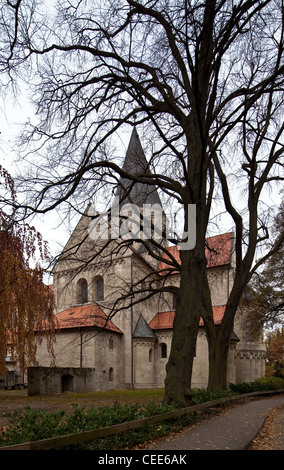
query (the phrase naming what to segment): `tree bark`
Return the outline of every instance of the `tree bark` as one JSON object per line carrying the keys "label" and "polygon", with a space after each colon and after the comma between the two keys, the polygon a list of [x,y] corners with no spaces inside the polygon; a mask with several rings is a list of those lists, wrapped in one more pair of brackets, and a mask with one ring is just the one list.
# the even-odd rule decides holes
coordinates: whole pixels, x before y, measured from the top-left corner
{"label": "tree bark", "polygon": [[206,326],[206,333],[208,342],[209,356],[209,368],[208,389],[211,390],[223,389],[227,387],[227,363],[231,337],[234,325],[234,320],[241,297],[243,291],[247,283],[244,275],[242,281],[235,279],[235,284],[231,292],[225,311],[224,316],[220,325],[214,325],[214,327],[210,327],[212,322],[208,321],[208,314],[207,316],[203,314],[204,322]]}
{"label": "tree bark", "polygon": [[208,386],[208,390],[212,391],[216,390],[225,389],[227,386],[227,364],[229,347],[230,339],[230,334],[225,334],[227,335],[221,333],[220,327],[216,327],[217,331],[216,332],[215,341],[209,345],[209,371]]}
{"label": "tree bark", "polygon": [[202,294],[202,283],[200,283],[205,267],[205,262],[204,257],[197,255],[194,251],[181,251],[181,281],[174,322],[173,335],[170,355],[168,363],[166,368],[167,372],[165,383],[165,401],[170,402],[176,402],[181,406],[187,406],[191,400],[191,380],[193,363],[196,347],[196,342],[201,314],[202,304],[201,300]]}

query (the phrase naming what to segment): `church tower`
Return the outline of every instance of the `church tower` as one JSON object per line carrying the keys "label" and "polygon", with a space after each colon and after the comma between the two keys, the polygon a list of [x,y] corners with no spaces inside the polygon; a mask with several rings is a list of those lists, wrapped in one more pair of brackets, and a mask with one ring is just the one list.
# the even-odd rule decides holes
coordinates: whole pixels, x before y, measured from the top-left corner
{"label": "church tower", "polygon": [[[129,177],[121,177],[119,181],[116,193],[116,201],[119,205],[119,210],[122,215],[120,219],[120,224],[124,223],[124,230],[119,231],[126,235],[128,222],[131,227],[130,231],[135,239],[134,248],[140,252],[147,252],[147,246],[156,249],[151,242],[153,238],[164,246],[167,244],[165,235],[166,231],[167,223],[166,217],[156,185],[150,183],[151,179],[154,182],[149,163],[146,158],[136,129],[134,126],[130,139],[122,169]],[[142,180],[148,180],[145,184]],[[142,239],[145,243],[140,243]]]}

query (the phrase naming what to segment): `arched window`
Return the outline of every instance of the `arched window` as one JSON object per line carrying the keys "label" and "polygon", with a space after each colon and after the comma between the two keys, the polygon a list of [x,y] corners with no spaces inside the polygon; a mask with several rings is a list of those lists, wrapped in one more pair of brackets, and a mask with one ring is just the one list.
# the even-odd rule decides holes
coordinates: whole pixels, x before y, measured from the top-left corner
{"label": "arched window", "polygon": [[93,298],[94,296],[94,301],[103,301],[104,299],[104,280],[102,276],[96,276],[94,280],[94,293]]}
{"label": "arched window", "polygon": [[160,346],[161,356],[161,358],[167,358],[167,345],[164,343],[163,342]]}
{"label": "arched window", "polygon": [[113,347],[113,339],[111,336],[109,339],[109,349],[111,349],[112,351]]}
{"label": "arched window", "polygon": [[152,362],[153,360],[153,351],[152,347],[149,351],[149,362]]}
{"label": "arched window", "polygon": [[113,382],[114,378],[114,372],[112,366],[109,370],[109,381],[112,382]]}
{"label": "arched window", "polygon": [[83,304],[88,302],[88,284],[86,280],[87,279],[81,278],[77,283],[77,294],[76,292],[77,302],[79,304]]}

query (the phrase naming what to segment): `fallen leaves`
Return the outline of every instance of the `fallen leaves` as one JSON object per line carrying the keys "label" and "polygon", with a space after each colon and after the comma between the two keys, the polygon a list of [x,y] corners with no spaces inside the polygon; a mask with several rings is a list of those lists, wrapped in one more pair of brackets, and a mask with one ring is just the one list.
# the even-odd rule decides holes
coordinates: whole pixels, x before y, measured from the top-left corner
{"label": "fallen leaves", "polygon": [[284,405],[274,409],[267,418],[261,430],[253,441],[251,445],[248,450],[284,450],[284,443],[283,439],[284,431]]}

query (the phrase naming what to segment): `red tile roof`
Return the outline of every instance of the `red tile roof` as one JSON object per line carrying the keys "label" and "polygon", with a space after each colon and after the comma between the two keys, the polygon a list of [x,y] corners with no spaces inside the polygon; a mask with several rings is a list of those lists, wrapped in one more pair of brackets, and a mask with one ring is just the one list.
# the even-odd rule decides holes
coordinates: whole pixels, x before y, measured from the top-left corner
{"label": "red tile roof", "polygon": [[122,333],[122,332],[119,328],[115,326],[113,322],[107,318],[107,316],[100,307],[96,304],[87,304],[80,306],[72,307],[60,312],[55,315],[56,329],[60,329],[84,327],[92,327],[104,328],[113,332]]}
{"label": "red tile roof", "polygon": [[160,329],[171,329],[173,328],[173,324],[175,313],[175,311],[169,311],[165,312],[159,312],[153,319],[149,324],[150,328],[155,330]]}
{"label": "red tile roof", "polygon": [[[173,328],[173,324],[175,313],[175,311],[169,311],[165,312],[161,312],[157,314],[149,324],[150,328],[154,330],[167,329],[171,329]],[[225,306],[215,306],[214,308],[213,306],[213,311],[214,323],[217,325],[221,323],[225,310]],[[204,324],[202,319],[200,319],[200,321],[199,326],[203,326]]]}
{"label": "red tile roof", "polygon": [[[207,238],[206,243],[205,252],[207,260],[207,268],[227,265],[230,263],[232,251],[233,243],[233,235],[234,234],[230,233],[223,234]],[[178,246],[172,246],[167,249],[171,256],[180,264],[180,255]],[[166,262],[161,261],[157,270],[162,271],[166,271],[173,268]],[[166,252],[163,257],[167,260],[171,259]],[[176,274],[179,272],[176,270],[171,273]]]}
{"label": "red tile roof", "polygon": [[[225,311],[226,305],[223,305],[219,306],[213,306],[213,313],[214,323],[215,325],[219,325],[221,322],[223,318]],[[204,326],[204,323],[202,317],[200,320],[199,326]]]}
{"label": "red tile roof", "polygon": [[206,245],[205,252],[207,260],[207,268],[210,267],[221,266],[230,264],[233,247],[233,233],[226,233],[220,235],[214,236],[206,239]]}

